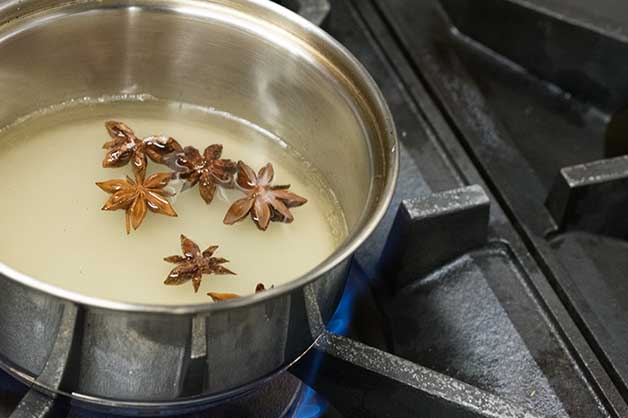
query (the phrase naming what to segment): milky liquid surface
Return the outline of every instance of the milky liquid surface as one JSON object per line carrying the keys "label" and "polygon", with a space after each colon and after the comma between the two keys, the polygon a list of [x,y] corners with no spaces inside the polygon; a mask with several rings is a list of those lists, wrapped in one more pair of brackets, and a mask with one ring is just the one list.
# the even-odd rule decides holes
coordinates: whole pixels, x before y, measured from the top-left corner
{"label": "milky liquid surface", "polygon": [[[0,194],[2,201],[0,208],[0,262],[20,272],[71,291],[90,296],[118,301],[153,304],[189,304],[210,302],[207,292],[227,292],[245,295],[253,293],[257,283],[279,286],[300,276],[315,267],[331,254],[346,234],[346,226],[332,192],[310,164],[301,159],[280,140],[256,126],[217,111],[158,101],[130,102],[82,103],[64,106],[34,115],[0,132]],[[158,134],[173,136],[183,145],[192,145],[201,150],[213,143],[224,144],[223,158],[246,161],[256,171],[267,162],[272,162],[275,170],[275,184],[291,184],[290,190],[309,199],[306,205],[291,210],[296,220],[291,224],[272,223],[266,232],[259,231],[250,218],[231,226],[223,225],[222,220],[231,202],[243,196],[239,191],[217,192],[211,205],[206,205],[195,188],[178,194],[172,201],[179,216],[174,218],[148,212],[140,228],[126,235],[124,211],[108,212],[100,210],[110,195],[98,188],[94,182],[132,176],[130,165],[122,168],[101,168],[105,151],[100,147],[109,137],[103,125],[106,120],[124,121],[140,137]],[[183,233],[204,249],[211,245],[220,245],[215,256],[230,259],[227,267],[238,274],[234,276],[204,275],[199,293],[194,293],[191,282],[181,286],[165,286],[163,282],[173,265],[162,261],[165,256],[181,254],[179,235]],[[167,167],[149,161],[149,173],[169,171]]]}

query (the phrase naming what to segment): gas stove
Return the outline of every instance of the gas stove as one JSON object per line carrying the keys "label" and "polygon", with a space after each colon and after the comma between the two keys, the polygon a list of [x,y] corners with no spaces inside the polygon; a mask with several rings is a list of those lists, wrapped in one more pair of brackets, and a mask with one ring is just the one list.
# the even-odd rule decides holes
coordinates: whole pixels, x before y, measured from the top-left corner
{"label": "gas stove", "polygon": [[[628,82],[617,69],[627,60],[628,38],[627,6],[611,1],[599,2],[544,0],[420,0],[289,0],[279,1],[320,25],[358,57],[381,88],[395,117],[401,148],[400,180],[389,213],[369,241],[356,255],[340,307],[315,346],[287,372],[266,382],[263,388],[217,405],[189,411],[158,411],[163,415],[198,417],[308,418],[325,417],[628,417],[628,324],[627,245],[628,219],[624,215],[628,202],[628,143],[621,139],[628,131]],[[79,403],[42,394],[5,374],[0,374],[0,417],[110,417],[108,409],[86,409]],[[148,415],[149,411],[133,410],[128,415]]]}

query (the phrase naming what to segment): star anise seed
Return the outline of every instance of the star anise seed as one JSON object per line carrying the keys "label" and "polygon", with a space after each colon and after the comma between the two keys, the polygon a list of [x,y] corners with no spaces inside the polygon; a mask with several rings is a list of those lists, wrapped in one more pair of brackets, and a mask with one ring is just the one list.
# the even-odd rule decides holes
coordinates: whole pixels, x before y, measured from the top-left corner
{"label": "star anise seed", "polygon": [[207,295],[210,296],[213,300],[215,302],[233,299],[240,298],[240,295],[233,293],[226,293],[212,292],[208,292]]}
{"label": "star anise seed", "polygon": [[271,221],[290,223],[295,219],[288,208],[298,207],[306,203],[307,199],[288,191],[289,185],[274,186],[270,185],[274,177],[274,170],[272,164],[268,163],[256,173],[247,165],[239,160],[238,165],[237,183],[247,196],[234,202],[229,209],[223,220],[225,224],[231,225],[241,220],[249,213],[260,230],[266,230]]}
{"label": "star anise seed", "polygon": [[132,129],[122,122],[112,121],[107,121],[105,126],[112,140],[108,141],[103,144],[103,148],[108,150],[102,164],[104,168],[115,167],[121,167],[132,161],[134,172],[145,171],[147,164],[147,156],[157,163],[163,163],[165,156],[171,153],[180,151],[182,147],[174,138],[163,136],[151,136],[141,139],[136,136]]}
{"label": "star anise seed", "polygon": [[234,174],[236,173],[237,167],[234,161],[227,159],[221,159],[223,146],[219,144],[214,144],[207,147],[202,155],[196,147],[186,146],[182,151],[171,155],[167,158],[166,162],[170,168],[180,173],[179,177],[187,181],[186,187],[189,188],[199,184],[199,192],[204,201],[209,204],[213,199],[217,185],[224,187],[232,187]]}
{"label": "star anise seed", "polygon": [[[232,299],[240,298],[241,296],[237,294],[233,293],[208,292],[208,296],[212,298],[214,302],[222,301]],[[260,283],[256,285],[255,293],[259,293],[265,291],[266,289],[263,283]]]}
{"label": "star anise seed", "polygon": [[164,258],[165,261],[178,264],[169,274],[164,283],[167,285],[181,285],[191,280],[193,285],[194,291],[198,292],[203,274],[230,274],[235,275],[235,273],[221,265],[229,261],[223,258],[213,257],[214,252],[218,249],[218,246],[211,246],[201,253],[199,246],[191,240],[182,234],[180,237],[183,256],[176,255]]}
{"label": "star anise seed", "polygon": [[123,209],[126,211],[126,231],[129,235],[131,226],[136,230],[139,228],[148,211],[173,217],[178,216],[167,198],[173,194],[163,189],[168,185],[171,177],[171,173],[157,173],[152,175],[145,179],[143,172],[136,172],[136,177],[135,181],[127,176],[126,179],[115,179],[103,182],[96,183],[101,189],[112,195],[101,209],[111,211]]}

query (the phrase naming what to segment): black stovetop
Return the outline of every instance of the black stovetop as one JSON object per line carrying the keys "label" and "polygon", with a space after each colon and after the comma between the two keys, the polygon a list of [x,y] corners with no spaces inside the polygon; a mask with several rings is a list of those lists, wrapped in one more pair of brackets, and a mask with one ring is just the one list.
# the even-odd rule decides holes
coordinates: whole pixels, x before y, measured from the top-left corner
{"label": "black stovetop", "polygon": [[[617,137],[628,130],[622,125],[621,112],[628,103],[628,82],[614,75],[626,60],[628,43],[621,28],[628,23],[619,18],[623,5],[607,2],[593,10],[586,2],[501,0],[331,0],[331,12],[322,26],[361,60],[381,88],[394,115],[401,144],[401,174],[394,201],[381,227],[357,254],[341,309],[316,347],[262,395],[189,416],[266,417],[280,409],[285,416],[316,417],[628,417],[628,314],[628,243],[628,217],[623,216],[628,203],[628,160],[620,156],[628,150]],[[20,412],[28,412],[28,389],[5,375],[0,375],[0,416],[9,416],[22,401]],[[105,416],[57,400],[48,416]],[[259,407],[260,397],[268,402],[283,402],[281,409]],[[615,121],[612,132],[606,134],[609,120]],[[288,7],[302,0],[285,0]],[[295,376],[310,386],[301,386]]]}

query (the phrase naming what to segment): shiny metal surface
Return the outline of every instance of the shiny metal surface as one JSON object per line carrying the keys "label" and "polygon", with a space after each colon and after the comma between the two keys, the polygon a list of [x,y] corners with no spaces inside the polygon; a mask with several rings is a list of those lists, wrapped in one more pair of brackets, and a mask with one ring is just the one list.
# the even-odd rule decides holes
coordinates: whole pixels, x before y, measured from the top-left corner
{"label": "shiny metal surface", "polygon": [[335,190],[346,216],[351,234],[339,249],[316,269],[286,285],[253,296],[217,304],[178,306],[140,305],[83,297],[23,275],[0,263],[0,354],[3,366],[16,375],[48,391],[70,394],[75,398],[112,407],[151,408],[213,401],[250,389],[300,357],[323,331],[311,318],[313,313],[327,321],[334,311],[343,289],[350,257],[377,225],[391,198],[398,167],[398,152],[393,122],[381,94],[360,64],[343,48],[321,30],[287,10],[266,1],[224,0],[106,0],[102,1],[16,0],[0,4],[0,126],[40,108],[77,98],[141,94],[218,108],[249,120],[281,136],[317,166]]}

